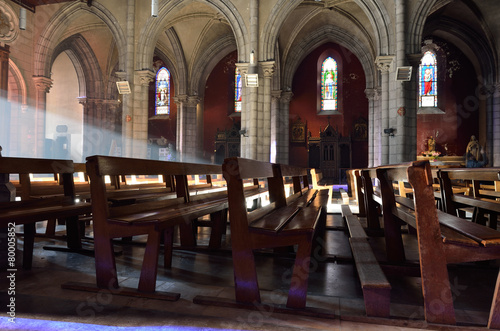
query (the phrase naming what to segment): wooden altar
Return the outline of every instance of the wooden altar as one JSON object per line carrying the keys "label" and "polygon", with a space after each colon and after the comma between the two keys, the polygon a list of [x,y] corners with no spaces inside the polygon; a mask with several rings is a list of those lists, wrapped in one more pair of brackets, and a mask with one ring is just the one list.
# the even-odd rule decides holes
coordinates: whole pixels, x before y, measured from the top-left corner
{"label": "wooden altar", "polygon": [[320,137],[309,137],[308,145],[309,157],[309,167],[312,168],[320,169],[324,178],[328,181],[334,183],[346,183],[346,170],[350,169],[352,162],[351,141],[351,137],[342,137],[338,130],[329,125],[320,133]]}

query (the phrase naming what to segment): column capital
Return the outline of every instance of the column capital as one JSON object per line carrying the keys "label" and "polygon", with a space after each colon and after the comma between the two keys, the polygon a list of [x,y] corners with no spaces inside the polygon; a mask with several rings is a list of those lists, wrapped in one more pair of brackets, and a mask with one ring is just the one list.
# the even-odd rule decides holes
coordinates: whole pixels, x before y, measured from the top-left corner
{"label": "column capital", "polygon": [[177,104],[186,103],[188,99],[188,95],[178,95],[173,98],[175,103]]}
{"label": "column capital", "polygon": [[395,56],[391,55],[387,55],[385,56],[377,56],[377,58],[375,60],[376,66],[377,64],[377,69],[383,72],[388,72],[390,71],[395,58]]}
{"label": "column capital", "polygon": [[263,72],[265,78],[271,78],[274,73],[276,67],[275,65],[275,61],[267,61],[263,62],[259,62],[259,64]]}
{"label": "column capital", "polygon": [[126,80],[127,76],[127,73],[124,71],[116,71],[115,74],[120,80]]}
{"label": "column capital", "polygon": [[197,96],[188,96],[187,101],[187,106],[190,107],[194,107],[198,105],[200,103],[201,99],[200,97],[196,95]]}
{"label": "column capital", "polygon": [[285,92],[284,91],[281,95],[281,101],[288,103],[290,102],[292,97],[293,97],[293,92],[289,91]]}
{"label": "column capital", "polygon": [[136,80],[140,86],[149,86],[150,82],[154,81],[155,77],[155,73],[151,70],[147,69],[143,70],[135,70]]}
{"label": "column capital", "polygon": [[249,64],[247,63],[235,63],[236,68],[242,76],[248,73]]}
{"label": "column capital", "polygon": [[280,90],[273,90],[275,91],[271,91],[271,96],[273,101],[275,101],[281,99],[282,95],[282,91]]}
{"label": "column capital", "polygon": [[41,76],[33,76],[33,80],[35,84],[36,89],[39,91],[46,92],[44,93],[49,93],[51,86],[52,88],[53,81],[52,79],[47,77]]}
{"label": "column capital", "polygon": [[370,89],[365,89],[365,92],[364,90],[366,97],[370,100],[379,100],[381,93],[380,89],[374,88]]}

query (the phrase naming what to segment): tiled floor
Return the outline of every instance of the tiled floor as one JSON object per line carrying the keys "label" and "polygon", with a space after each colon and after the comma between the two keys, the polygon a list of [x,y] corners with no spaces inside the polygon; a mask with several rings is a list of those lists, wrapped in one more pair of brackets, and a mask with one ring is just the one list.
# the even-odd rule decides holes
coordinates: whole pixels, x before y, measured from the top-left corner
{"label": "tiled floor", "polygon": [[[0,329],[31,330],[77,330],[82,329],[111,330],[118,326],[130,330],[135,329],[152,330],[169,329],[176,330],[191,327],[195,329],[282,330],[399,330],[422,329],[450,330],[455,329],[474,330],[485,329],[498,268],[491,264],[479,264],[450,268],[457,318],[461,327],[447,327],[425,324],[423,317],[420,278],[388,275],[391,285],[391,319],[366,318],[361,290],[354,267],[346,234],[341,230],[342,224],[340,215],[335,213],[328,216],[328,225],[332,228],[327,232],[326,245],[328,256],[320,258],[313,264],[309,282],[308,306],[325,309],[334,314],[326,319],[301,315],[296,312],[285,314],[276,312],[271,305],[284,305],[288,289],[290,268],[294,260],[287,258],[274,258],[266,252],[257,252],[256,258],[263,305],[255,310],[228,308],[195,304],[192,299],[198,295],[234,298],[234,284],[231,258],[229,246],[230,235],[225,236],[225,247],[218,251],[175,249],[172,269],[159,268],[157,290],[181,293],[180,300],[173,302],[122,296],[114,290],[102,290],[96,293],[62,289],[61,284],[71,281],[95,283],[94,258],[74,253],[58,252],[42,249],[48,244],[65,244],[59,240],[37,238],[33,268],[30,272],[19,268],[16,274],[16,323],[9,323],[6,313],[0,316]],[[129,245],[116,245],[124,253],[116,258],[119,270],[119,279],[122,286],[137,287],[143,249],[142,245]],[[408,237],[408,259],[416,259],[414,238]],[[199,245],[204,246],[208,241],[209,229],[201,228],[199,232]],[[380,247],[381,238],[372,238],[373,247]],[[2,295],[2,307],[6,307],[7,295]],[[383,250],[377,250],[376,254],[383,256]],[[6,280],[6,276],[1,276],[2,283]]]}

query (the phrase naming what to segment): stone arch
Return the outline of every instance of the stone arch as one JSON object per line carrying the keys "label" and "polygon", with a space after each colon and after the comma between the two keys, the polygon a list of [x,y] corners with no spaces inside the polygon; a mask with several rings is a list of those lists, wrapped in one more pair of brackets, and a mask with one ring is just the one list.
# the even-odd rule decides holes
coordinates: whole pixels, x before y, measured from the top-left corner
{"label": "stone arch", "polygon": [[334,42],[346,48],[357,56],[364,70],[366,78],[366,89],[376,88],[376,67],[369,50],[366,50],[365,46],[346,31],[332,26],[326,26],[321,29],[315,31],[304,38],[302,42],[298,44],[290,54],[285,66],[282,85],[285,90],[291,90],[293,77],[300,63],[310,51],[327,42]]}
{"label": "stone arch", "polygon": [[[137,54],[136,63],[136,68],[142,69],[151,67],[151,60],[153,56],[155,47],[159,34],[163,32],[164,22],[168,20],[168,16],[174,9],[178,9],[198,0],[175,0],[173,1],[163,2],[159,9],[158,16],[147,21],[141,33],[137,49],[142,51]],[[237,45],[237,49],[242,50],[250,43],[247,40],[248,32],[241,14],[226,1],[222,0],[212,0],[207,3],[215,8],[229,23],[233,31]],[[239,52],[240,62],[249,61],[244,56],[250,52]],[[182,73],[179,77],[181,78],[180,87],[182,86]]]}
{"label": "stone arch", "polygon": [[[227,37],[220,39],[208,49],[199,56],[193,67],[192,74],[190,81],[190,92],[203,97],[205,84],[209,76],[213,69],[219,62],[223,58],[232,51],[236,50],[236,46],[234,42],[234,38],[227,36]],[[205,59],[211,59],[206,63]]]}
{"label": "stone arch", "polygon": [[18,67],[11,58],[10,60],[9,58],[9,70],[13,78],[16,83],[17,88],[20,93],[18,93],[18,98],[20,98],[16,101],[20,101],[21,107],[22,108],[26,108],[27,106],[27,91],[26,82],[21,72]]}
{"label": "stone arch", "polygon": [[66,52],[74,66],[77,74],[79,85],[79,96],[83,97],[100,99],[104,97],[105,90],[102,85],[103,80],[97,59],[92,49],[86,40],[79,34],[70,37],[63,41],[54,49],[49,68],[51,68],[54,61],[61,52]]}
{"label": "stone arch", "polygon": [[[167,53],[168,51],[164,49],[156,47],[154,54],[160,58],[166,65],[171,75],[171,79],[173,80],[175,88],[175,92],[176,91],[178,90],[179,74],[179,70],[177,66],[176,67],[176,63],[171,60],[174,56],[170,54]],[[154,70],[155,75],[156,74],[156,70]]]}
{"label": "stone arch", "polygon": [[[111,32],[117,45],[119,61],[121,70],[125,70],[125,60],[126,40],[123,32],[115,22],[118,20],[102,5],[95,1],[91,7],[79,2],[73,2],[63,7],[48,23],[46,28],[41,34],[35,47],[34,58],[34,76],[39,76],[50,77],[50,69],[53,59],[53,54],[58,40],[60,40],[66,26],[84,11],[89,12],[101,19]],[[73,32],[78,34],[78,31]]]}
{"label": "stone arch", "polygon": [[[364,12],[370,21],[374,29],[376,38],[375,43],[377,47],[377,53],[383,55],[394,53],[395,49],[395,41],[391,39],[391,32],[388,28],[391,26],[390,17],[382,1],[378,0],[355,0],[355,2]],[[288,15],[303,1],[299,0],[289,1],[291,0],[279,0],[272,10],[269,16],[269,20],[265,24],[263,31],[272,31],[272,33],[265,34],[261,37],[261,41],[259,47],[260,54],[267,60],[271,60],[275,58],[274,49],[275,45],[278,39],[280,29]]]}
{"label": "stone arch", "polygon": [[183,52],[181,43],[174,29],[170,28],[166,32],[168,38],[172,46],[174,53],[174,57],[176,65],[174,65],[174,62],[170,62],[175,69],[176,86],[176,95],[186,95],[188,92],[188,68],[185,57]]}

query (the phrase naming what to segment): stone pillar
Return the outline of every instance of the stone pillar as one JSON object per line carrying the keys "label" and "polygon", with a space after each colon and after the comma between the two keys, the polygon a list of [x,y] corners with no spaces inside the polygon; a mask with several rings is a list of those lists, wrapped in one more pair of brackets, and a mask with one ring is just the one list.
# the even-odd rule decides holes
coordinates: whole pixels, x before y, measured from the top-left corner
{"label": "stone pillar", "polygon": [[289,110],[290,102],[294,94],[290,91],[282,93],[280,101],[281,101],[280,114],[281,123],[280,128],[281,144],[281,149],[279,155],[279,159],[280,163],[289,164]]}
{"label": "stone pillar", "polygon": [[394,56],[377,56],[376,63],[378,68],[381,72],[381,123],[382,127],[381,150],[381,160],[380,158],[381,165],[389,164],[390,146],[389,135],[382,133],[384,129],[390,129],[390,114],[389,110],[390,102],[389,104],[390,96],[390,88],[389,73],[391,69],[392,63],[394,59]]}
{"label": "stone pillar", "polygon": [[[10,137],[11,119],[10,104],[8,101],[8,84],[9,62],[9,45],[5,45],[5,47],[0,46],[0,110],[0,142],[6,149],[8,151],[10,150]],[[9,154],[7,151],[7,156]]]}
{"label": "stone pillar", "polygon": [[263,62],[259,63],[263,73],[264,79],[262,112],[259,117],[258,134],[258,160],[269,162],[270,161],[271,147],[271,82],[275,68],[275,63],[273,60],[268,62]]}
{"label": "stone pillar", "polygon": [[36,89],[35,106],[35,135],[35,148],[34,152],[36,157],[43,157],[44,155],[45,136],[46,100],[46,95],[50,90],[53,83],[52,79],[46,77],[40,76],[33,77]]}
{"label": "stone pillar", "polygon": [[[406,155],[406,151],[408,151],[407,141],[411,141],[407,135],[407,126],[406,103],[405,86],[406,82],[400,81],[393,81],[394,89],[391,89],[391,93],[394,93],[395,97],[395,108],[390,110],[390,114],[396,118],[395,128],[396,128],[395,136],[393,140],[395,149],[395,153],[391,151],[393,155],[391,159],[396,163],[400,163],[404,161],[410,161]],[[395,59],[396,67],[400,67],[405,66],[406,55],[405,26],[405,0],[395,0],[395,14],[396,22],[395,26],[396,32],[396,55]]]}
{"label": "stone pillar", "polygon": [[491,95],[489,105],[487,111],[489,111],[488,117],[488,121],[492,122],[487,125],[491,129],[491,133],[488,137],[487,145],[485,147],[485,152],[489,158],[489,162],[488,166],[496,167],[500,167],[500,83],[495,83],[491,85]]}
{"label": "stone pillar", "polygon": [[197,106],[200,101],[199,96],[193,96],[181,95],[174,99],[178,106],[177,125],[177,143],[178,161],[185,162],[196,162],[196,145],[197,141],[196,122],[196,114]]}
{"label": "stone pillar", "polygon": [[[240,116],[241,116],[241,129],[246,131],[249,126],[249,105],[248,107],[249,92],[250,88],[246,87],[246,83],[242,83],[242,108]],[[248,136],[245,134],[241,135],[240,148],[240,156],[244,158],[249,158],[249,141]],[[248,63],[236,63],[236,67],[244,81],[245,76],[248,72]]]}
{"label": "stone pillar", "polygon": [[149,88],[150,84],[155,78],[155,73],[150,70],[139,70],[135,72],[134,91],[134,102],[132,122],[132,130],[133,144],[132,142],[133,149],[132,156],[136,158],[147,158],[147,152],[148,126]]}
{"label": "stone pillar", "polygon": [[10,49],[9,45],[5,45],[3,48],[0,44],[0,99],[5,100],[7,100],[8,90],[8,83],[9,63],[9,59]]}
{"label": "stone pillar", "polygon": [[271,129],[270,133],[271,137],[270,158],[270,162],[274,163],[278,163],[282,152],[282,148],[281,143],[282,143],[281,128],[282,122],[280,109],[280,105],[281,91],[271,91]]}
{"label": "stone pillar", "polygon": [[383,130],[381,128],[381,121],[380,117],[381,113],[380,108],[380,91],[377,89],[366,89],[365,94],[369,102],[368,129],[368,167],[372,167],[380,165],[381,153],[381,139]]}
{"label": "stone pillar", "polygon": [[[121,94],[122,104],[122,116],[121,120],[122,126],[122,131],[121,156],[127,157],[131,157],[132,153],[133,133],[133,125],[132,121],[133,111],[132,102],[133,104],[133,99],[132,94]],[[118,71],[114,73],[120,81],[126,81],[127,73],[123,71]]]}

